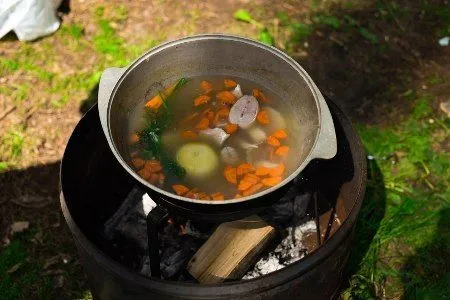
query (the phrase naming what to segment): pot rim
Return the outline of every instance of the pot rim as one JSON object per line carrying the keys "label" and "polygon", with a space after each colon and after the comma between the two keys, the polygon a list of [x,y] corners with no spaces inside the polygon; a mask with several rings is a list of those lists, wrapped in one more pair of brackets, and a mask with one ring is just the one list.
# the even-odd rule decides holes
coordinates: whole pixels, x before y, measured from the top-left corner
{"label": "pot rim", "polygon": [[276,48],[256,41],[251,39],[229,34],[201,34],[181,38],[163,43],[153,48],[146,52],[129,65],[124,67],[124,71],[116,83],[108,101],[107,114],[107,128],[109,136],[112,137],[110,126],[110,108],[118,88],[129,73],[140,64],[148,60],[154,55],[174,46],[200,40],[208,40],[215,39],[226,40],[243,43],[266,50],[284,61],[297,72],[303,78],[314,98],[317,110],[318,122],[314,143],[304,161],[288,176],[281,182],[275,186],[264,190],[249,196],[243,197],[237,199],[215,200],[201,200],[193,199],[177,195],[160,188],[146,181],[137,174],[124,159],[118,150],[112,138],[108,138],[111,147],[116,158],[125,170],[143,185],[152,190],[167,197],[194,204],[220,205],[224,205],[247,202],[268,194],[275,191],[284,186],[294,179],[308,164],[315,157],[311,157],[317,145],[322,126],[321,111],[319,100],[321,96],[320,92],[308,74],[296,61],[286,54]]}

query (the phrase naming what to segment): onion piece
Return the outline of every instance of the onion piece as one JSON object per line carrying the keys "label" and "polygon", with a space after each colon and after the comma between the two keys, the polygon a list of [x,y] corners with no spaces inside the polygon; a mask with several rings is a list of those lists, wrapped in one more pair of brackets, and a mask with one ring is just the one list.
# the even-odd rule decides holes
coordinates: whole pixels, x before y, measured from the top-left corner
{"label": "onion piece", "polygon": [[232,165],[236,165],[239,161],[239,155],[236,149],[230,146],[225,146],[221,151],[221,156],[222,160],[225,164]]}
{"label": "onion piece", "polygon": [[255,97],[249,95],[245,95],[238,100],[230,109],[229,118],[230,123],[235,124],[244,129],[250,126],[255,120],[259,110],[259,106],[258,102]]}
{"label": "onion piece", "polygon": [[241,87],[238,83],[237,85],[232,92],[237,98],[238,99],[242,97],[243,95],[241,88]]}

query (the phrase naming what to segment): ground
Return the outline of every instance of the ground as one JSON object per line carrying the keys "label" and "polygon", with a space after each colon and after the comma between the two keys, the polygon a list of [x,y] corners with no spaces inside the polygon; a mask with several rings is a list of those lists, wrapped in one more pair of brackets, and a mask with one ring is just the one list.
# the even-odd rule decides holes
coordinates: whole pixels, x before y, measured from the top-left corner
{"label": "ground", "polygon": [[[59,208],[58,167],[68,138],[75,125],[89,106],[95,103],[98,81],[102,71],[108,66],[124,66],[144,51],[163,41],[196,33],[219,32],[241,35],[271,43],[290,54],[308,71],[324,93],[340,104],[354,122],[366,148],[369,167],[368,189],[356,232],[356,242],[341,295],[343,299],[399,298],[442,299],[450,295],[450,262],[449,118],[440,108],[441,103],[450,100],[450,46],[439,46],[438,39],[450,35],[450,3],[446,1],[418,0],[286,1],[279,3],[268,1],[104,1],[84,0],[71,3],[70,11],[60,12],[62,26],[55,34],[29,43],[19,42],[12,33],[0,40],[0,286],[2,299],[59,298],[90,298],[88,289],[74,245]],[[13,233],[18,225],[17,221],[28,221],[30,226],[21,233]],[[234,16],[239,9],[246,9]]]}

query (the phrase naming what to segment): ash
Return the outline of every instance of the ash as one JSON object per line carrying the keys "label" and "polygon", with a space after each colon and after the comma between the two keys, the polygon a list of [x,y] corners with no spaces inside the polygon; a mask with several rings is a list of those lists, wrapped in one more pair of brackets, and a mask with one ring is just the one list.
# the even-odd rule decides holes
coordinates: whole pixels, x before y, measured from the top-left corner
{"label": "ash", "polygon": [[[252,279],[283,268],[299,260],[307,254],[308,250],[303,241],[306,235],[316,231],[316,223],[308,218],[306,213],[308,205],[311,201],[313,192],[305,188],[309,184],[305,184],[306,179],[298,177],[285,195],[277,202],[260,215],[266,222],[273,225],[281,235],[278,245],[274,245],[268,252],[257,261],[253,268],[246,273],[243,279]],[[114,249],[116,259],[145,276],[151,276],[148,250],[146,216],[156,205],[150,197],[138,188],[134,188],[129,194],[114,215],[104,224],[103,233]],[[160,255],[161,261],[160,265],[162,278],[167,280],[184,281],[193,281],[184,271],[189,260],[209,237],[215,228],[209,224],[201,224],[175,217],[163,225],[159,232],[160,238]]]}

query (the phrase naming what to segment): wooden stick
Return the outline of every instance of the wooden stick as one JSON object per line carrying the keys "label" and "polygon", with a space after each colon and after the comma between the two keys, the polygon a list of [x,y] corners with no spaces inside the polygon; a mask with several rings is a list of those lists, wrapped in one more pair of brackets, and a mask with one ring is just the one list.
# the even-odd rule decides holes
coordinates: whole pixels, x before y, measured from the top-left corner
{"label": "wooden stick", "polygon": [[275,236],[275,228],[266,223],[256,215],[240,220],[221,224],[191,259],[187,267],[188,272],[201,283],[208,284],[219,283],[227,279],[240,279],[259,256],[260,254]]}

